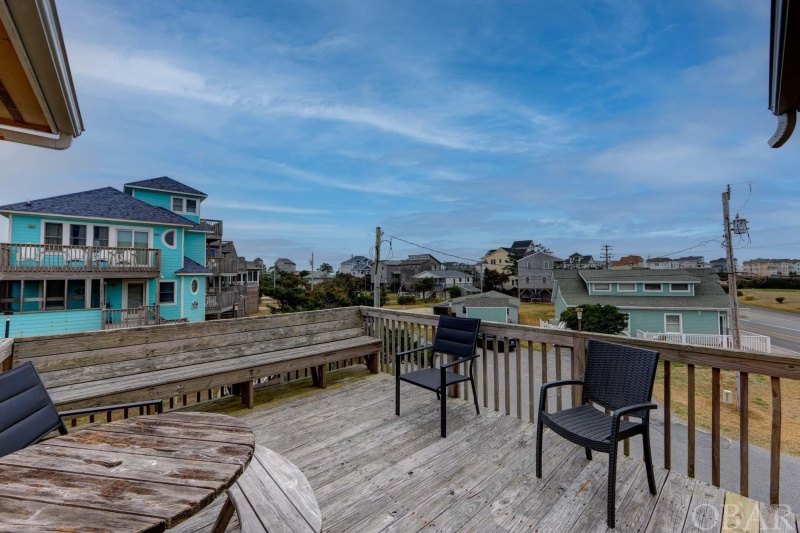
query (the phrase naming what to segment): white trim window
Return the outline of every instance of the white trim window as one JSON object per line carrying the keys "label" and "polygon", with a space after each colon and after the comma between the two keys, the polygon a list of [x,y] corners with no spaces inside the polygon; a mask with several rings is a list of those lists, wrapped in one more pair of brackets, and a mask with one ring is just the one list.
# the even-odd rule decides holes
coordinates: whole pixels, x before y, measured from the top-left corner
{"label": "white trim window", "polygon": [[55,245],[59,245],[63,244],[63,223],[45,222],[44,227],[44,244]]}
{"label": "white trim window", "polygon": [[543,261],[543,269],[548,270],[550,269],[550,262],[548,261]]}
{"label": "white trim window", "polygon": [[177,303],[176,292],[176,281],[172,280],[170,281],[160,281],[159,286],[158,301],[160,305],[174,305]]}
{"label": "white trim window", "polygon": [[664,314],[664,333],[682,333],[682,314]]}
{"label": "white trim window", "polygon": [[176,213],[187,214],[198,214],[198,202],[196,199],[179,197],[174,196],[171,198],[172,206],[172,211]]}
{"label": "white trim window", "polygon": [[690,290],[690,285],[687,283],[671,283],[670,286],[670,291],[673,292],[689,292]]}
{"label": "white trim window", "polygon": [[169,230],[165,231],[161,234],[161,240],[165,247],[172,249],[175,249],[177,246],[177,232],[174,228]]}
{"label": "white trim window", "polygon": [[611,288],[611,284],[609,283],[593,283],[593,291],[596,292],[610,292]]}
{"label": "white trim window", "polygon": [[199,280],[196,278],[192,278],[190,285],[190,288],[191,294],[195,295],[198,293],[199,289]]}
{"label": "white trim window", "polygon": [[663,287],[661,283],[644,283],[644,291],[647,292],[661,292],[663,291]]}
{"label": "white trim window", "polygon": [[617,286],[617,292],[635,292],[637,287],[636,288],[636,283],[618,283]]}

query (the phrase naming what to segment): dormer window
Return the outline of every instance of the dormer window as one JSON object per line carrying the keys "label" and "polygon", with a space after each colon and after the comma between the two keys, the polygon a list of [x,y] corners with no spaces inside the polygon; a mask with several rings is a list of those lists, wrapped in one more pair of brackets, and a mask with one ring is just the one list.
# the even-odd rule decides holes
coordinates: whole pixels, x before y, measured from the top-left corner
{"label": "dormer window", "polygon": [[658,283],[645,283],[644,286],[644,291],[649,292],[661,292],[662,290],[662,284]]}
{"label": "dormer window", "polygon": [[594,283],[593,286],[594,290],[599,292],[602,291],[610,291],[610,283]]}
{"label": "dormer window", "polygon": [[178,213],[197,214],[197,200],[188,198],[172,197],[172,211]]}
{"label": "dormer window", "polygon": [[678,292],[678,291],[682,292],[686,292],[690,290],[689,288],[689,284],[687,283],[672,283],[671,286],[671,291]]}

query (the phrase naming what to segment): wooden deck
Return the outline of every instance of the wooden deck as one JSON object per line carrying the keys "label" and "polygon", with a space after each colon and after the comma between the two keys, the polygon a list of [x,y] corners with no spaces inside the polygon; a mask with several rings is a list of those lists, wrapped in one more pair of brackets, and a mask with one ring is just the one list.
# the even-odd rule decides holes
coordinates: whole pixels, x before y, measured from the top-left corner
{"label": "wooden deck", "polygon": [[[475,414],[473,405],[460,400],[449,401],[448,439],[440,439],[438,405],[433,394],[415,387],[403,386],[402,417],[394,416],[394,378],[383,373],[377,376],[359,375],[334,381],[327,390],[308,392],[282,401],[280,388],[303,385],[295,383],[258,392],[255,410],[241,410],[231,401],[219,403],[218,408],[240,417],[253,428],[257,442],[282,454],[301,468],[313,487],[323,515],[323,531],[545,531],[605,531],[607,458],[603,453],[588,462],[582,450],[548,432],[545,436],[544,478],[534,476],[535,426],[492,411]],[[760,531],[781,531],[799,531],[796,516],[664,469],[656,468],[658,495],[650,496],[642,461],[622,456],[618,466],[617,497],[617,531],[722,531],[724,522],[735,531]],[[220,499],[198,516],[170,531],[208,531],[224,498]]]}

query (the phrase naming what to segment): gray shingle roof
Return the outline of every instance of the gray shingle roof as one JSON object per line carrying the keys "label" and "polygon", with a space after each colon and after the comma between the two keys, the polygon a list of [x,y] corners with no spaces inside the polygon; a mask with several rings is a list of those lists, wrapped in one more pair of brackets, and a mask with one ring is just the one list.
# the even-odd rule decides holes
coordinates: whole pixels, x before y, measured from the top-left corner
{"label": "gray shingle roof", "polygon": [[184,267],[174,272],[177,274],[212,275],[212,272],[202,265],[198,263],[187,257],[184,257]]}
{"label": "gray shingle roof", "polygon": [[[613,305],[622,309],[629,308],[707,309],[729,309],[729,298],[720,285],[716,274],[709,269],[677,269],[669,272],[682,273],[684,278],[688,275],[694,277],[698,282],[695,286],[695,297],[687,296],[598,295],[589,295],[586,283],[580,276],[587,271],[569,270],[555,270],[553,274],[557,284],[559,293],[568,306],[575,306],[587,304]],[[664,271],[643,270],[635,271],[605,271],[615,274],[632,272],[641,275],[648,272],[656,275],[664,275]],[[687,281],[677,278],[669,278],[670,281],[685,283]],[[657,278],[653,277],[651,282],[658,282]],[[627,278],[629,282],[634,279]]]}
{"label": "gray shingle roof", "polygon": [[492,300],[496,303],[498,301],[502,301],[502,307],[509,306],[516,307],[520,307],[520,299],[495,291],[488,291],[488,292],[472,295],[459,297],[452,300],[453,304],[469,303],[471,306],[473,301],[480,300]]}
{"label": "gray shingle roof", "polygon": [[168,177],[164,176],[162,177],[126,183],[124,187],[153,189],[205,197],[208,196],[204,193]]}
{"label": "gray shingle roof", "polygon": [[431,270],[429,271],[425,271],[430,273],[435,277],[439,278],[466,277],[470,277],[473,275],[465,273],[461,271],[453,270]]}
{"label": "gray shingle roof", "polygon": [[84,217],[186,226],[198,231],[210,231],[205,227],[166,209],[149,204],[111,187],[97,189],[25,202],[0,206],[0,212],[35,213],[80,217]]}
{"label": "gray shingle roof", "polygon": [[580,271],[579,275],[587,282],[613,282],[617,281],[626,282],[638,281],[642,282],[655,283],[663,282],[668,283],[699,283],[701,279],[689,273],[684,269],[633,269],[631,270],[586,270]]}

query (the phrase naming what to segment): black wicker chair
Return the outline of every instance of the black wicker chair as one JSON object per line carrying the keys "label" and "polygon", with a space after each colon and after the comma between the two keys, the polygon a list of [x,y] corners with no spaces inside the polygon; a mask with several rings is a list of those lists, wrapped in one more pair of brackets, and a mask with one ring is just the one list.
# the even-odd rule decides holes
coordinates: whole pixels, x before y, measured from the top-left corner
{"label": "black wicker chair", "polygon": [[[649,435],[649,413],[658,406],[650,401],[659,356],[658,352],[589,339],[584,380],[563,380],[545,384],[541,387],[536,442],[536,477],[542,478],[542,433],[544,424],[562,437],[585,448],[587,459],[591,460],[591,450],[609,454],[607,521],[608,527],[615,528],[615,480],[618,443],[635,435],[642,435],[645,465],[650,493],[656,494]],[[553,413],[546,411],[547,389],[566,385],[583,385],[581,405]],[[639,418],[639,422],[623,420],[625,416]],[[597,407],[612,410],[611,414],[601,411]]]}
{"label": "black wicker chair", "polygon": [[117,409],[155,405],[158,413],[163,413],[163,400],[155,400],[61,412],[57,411],[32,362],[26,362],[18,367],[0,374],[0,457],[4,456],[36,443],[55,430],[64,435],[69,432],[60,417],[90,414]]}
{"label": "black wicker chair", "polygon": [[[403,381],[435,392],[441,403],[441,436],[446,439],[446,388],[451,385],[467,381],[471,382],[476,411],[479,415],[478,399],[473,376],[474,360],[479,356],[476,352],[476,345],[481,319],[458,318],[440,315],[433,345],[396,353],[395,364],[396,388],[396,415],[400,416],[400,382]],[[401,360],[405,356],[422,351],[432,349],[431,368],[423,368],[400,375]],[[465,362],[469,362],[468,375],[463,375],[452,372],[448,369]],[[457,359],[451,362],[442,361],[438,369],[434,367],[436,354],[455,356]],[[420,366],[424,366],[425,356],[420,357]]]}

